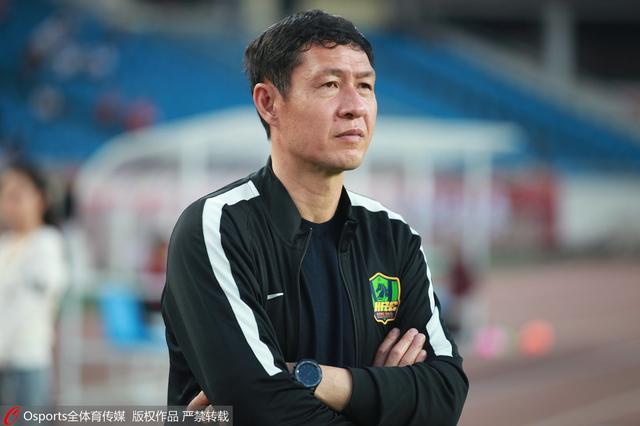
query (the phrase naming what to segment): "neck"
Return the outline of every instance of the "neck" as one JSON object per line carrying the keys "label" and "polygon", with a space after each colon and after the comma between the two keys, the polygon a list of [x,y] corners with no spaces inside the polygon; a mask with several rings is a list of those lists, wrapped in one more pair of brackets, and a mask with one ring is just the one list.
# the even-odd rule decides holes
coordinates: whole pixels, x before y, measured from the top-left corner
{"label": "neck", "polygon": [[298,161],[292,161],[272,154],[272,165],[274,173],[283,184],[287,190],[303,219],[316,223],[322,223],[331,219],[335,213],[340,199],[344,178],[343,173],[331,174],[313,165],[302,164]]}

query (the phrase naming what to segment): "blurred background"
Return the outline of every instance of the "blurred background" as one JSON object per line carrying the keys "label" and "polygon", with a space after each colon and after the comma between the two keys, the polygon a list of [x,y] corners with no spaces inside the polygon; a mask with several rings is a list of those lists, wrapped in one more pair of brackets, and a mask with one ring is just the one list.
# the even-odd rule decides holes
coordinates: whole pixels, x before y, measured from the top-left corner
{"label": "blurred background", "polygon": [[61,302],[54,353],[53,399],[57,404],[165,404],[168,361],[159,309],[168,237],[181,210],[193,200],[265,164],[269,147],[251,102],[249,87],[242,70],[242,50],[265,27],[292,11],[318,8],[350,18],[369,37],[375,51],[379,118],[373,144],[364,166],[348,177],[349,187],[378,199],[403,215],[422,236],[447,324],[456,334],[472,385],[460,425],[640,425],[640,109],[640,2],[633,0],[516,0],[353,0],[349,1],[275,0],[0,0],[0,163],[21,157],[37,163],[47,174],[52,201],[59,214],[70,266],[69,286]]}

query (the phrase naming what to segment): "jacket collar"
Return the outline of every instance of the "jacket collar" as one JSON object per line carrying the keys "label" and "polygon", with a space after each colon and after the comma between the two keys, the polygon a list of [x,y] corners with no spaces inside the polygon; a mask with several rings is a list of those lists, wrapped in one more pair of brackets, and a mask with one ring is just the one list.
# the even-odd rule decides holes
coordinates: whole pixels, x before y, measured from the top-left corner
{"label": "jacket collar", "polygon": [[[301,226],[302,219],[298,210],[288,192],[282,183],[274,173],[272,166],[271,157],[269,157],[266,165],[255,173],[252,179],[260,194],[271,221],[275,226],[280,234],[289,242],[293,242],[306,233]],[[343,185],[338,208],[349,225],[356,222],[352,214],[351,202],[344,186]]]}

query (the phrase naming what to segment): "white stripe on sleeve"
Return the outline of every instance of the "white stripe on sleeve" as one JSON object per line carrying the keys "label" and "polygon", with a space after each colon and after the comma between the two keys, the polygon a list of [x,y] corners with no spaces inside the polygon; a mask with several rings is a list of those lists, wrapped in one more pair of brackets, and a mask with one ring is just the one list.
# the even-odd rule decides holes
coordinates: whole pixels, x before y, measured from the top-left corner
{"label": "white stripe on sleeve", "polygon": [[[429,341],[434,351],[435,355],[453,356],[452,346],[450,341],[446,338],[442,324],[440,320],[439,310],[436,306],[432,281],[431,274],[424,250],[421,245],[420,250],[423,256],[425,263],[426,271],[429,284],[428,291],[428,296],[430,305],[431,315],[426,325],[426,330],[429,337]],[[375,212],[383,211],[387,213],[389,218],[394,220],[398,220],[406,224],[407,223],[402,216],[388,209],[380,203],[369,198],[353,192],[349,191],[348,192],[352,205],[363,207],[370,211]],[[417,231],[410,227],[411,231],[414,235],[418,235]]]}
{"label": "white stripe on sleeve", "polygon": [[238,323],[246,340],[254,354],[267,373],[272,376],[283,371],[275,365],[274,357],[267,345],[260,340],[257,322],[254,314],[250,307],[241,299],[238,287],[233,277],[229,261],[226,256],[221,241],[220,225],[223,207],[227,205],[232,205],[242,201],[249,200],[260,195],[252,181],[248,182],[214,197],[207,199],[204,206],[202,219],[204,239],[208,256],[215,276],[228,300]]}

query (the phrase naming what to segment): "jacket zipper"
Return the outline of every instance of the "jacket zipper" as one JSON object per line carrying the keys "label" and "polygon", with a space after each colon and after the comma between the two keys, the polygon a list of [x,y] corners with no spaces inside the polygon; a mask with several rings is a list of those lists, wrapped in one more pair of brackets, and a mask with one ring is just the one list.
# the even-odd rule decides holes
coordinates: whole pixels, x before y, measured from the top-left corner
{"label": "jacket zipper", "polygon": [[359,367],[360,363],[359,354],[359,346],[358,329],[353,300],[347,281],[343,272],[342,261],[342,253],[340,253],[342,245],[343,236],[345,230],[348,225],[345,223],[343,230],[341,234],[338,246],[339,254],[339,260],[338,265],[340,274],[347,293],[347,297],[350,305],[353,325],[354,331],[354,338],[355,342],[354,346],[355,350],[355,357],[356,367]]}

